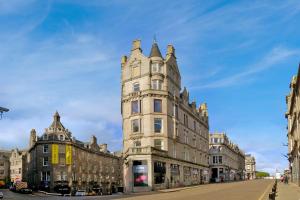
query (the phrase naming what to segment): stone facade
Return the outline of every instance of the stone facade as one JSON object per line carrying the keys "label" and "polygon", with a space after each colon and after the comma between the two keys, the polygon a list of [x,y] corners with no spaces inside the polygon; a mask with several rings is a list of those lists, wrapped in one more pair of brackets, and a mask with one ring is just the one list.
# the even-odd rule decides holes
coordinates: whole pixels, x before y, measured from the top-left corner
{"label": "stone facade", "polygon": [[71,132],[62,125],[59,114],[56,112],[54,116],[54,120],[50,127],[46,129],[44,134],[39,137],[34,129],[31,131],[30,140],[30,147],[28,155],[28,159],[29,165],[28,170],[28,181],[31,186],[47,191],[57,191],[57,188],[66,187],[77,189],[82,189],[88,191],[94,190],[95,192],[99,192],[100,187],[103,193],[107,192],[108,193],[115,191],[116,188],[122,185],[122,164],[121,155],[118,156],[109,152],[106,144],[98,145],[96,136],[92,136],[91,141],[87,143],[84,143],[76,139],[72,136]]}
{"label": "stone facade", "polygon": [[122,98],[121,98],[123,126],[124,184],[126,192],[134,192],[145,191],[203,183],[207,183],[209,178],[208,161],[208,138],[209,132],[208,113],[206,104],[197,107],[196,102],[189,102],[189,93],[185,87],[181,93],[181,77],[177,63],[175,54],[175,50],[172,45],[168,45],[166,57],[163,58],[156,42],[153,43],[149,57],[145,56],[142,52],[140,40],[134,40],[130,56],[123,56],[121,61],[122,81]]}
{"label": "stone facade", "polygon": [[225,133],[212,133],[209,137],[209,157],[210,157],[209,161],[211,172],[211,181],[216,182],[230,181],[239,180],[244,180],[245,162],[245,155],[243,151],[239,149],[239,147],[231,142]]}
{"label": "stone facade", "polygon": [[288,144],[288,157],[290,165],[291,178],[291,182],[292,182],[300,186],[300,161],[299,163],[300,151],[299,142],[300,136],[299,121],[300,113],[299,115],[300,107],[300,89],[299,85],[300,73],[300,65],[299,67],[297,76],[293,76],[293,77],[290,84],[290,91],[288,95],[286,97],[287,111],[285,115],[287,119],[288,124],[287,128],[288,134],[287,132]]}
{"label": "stone facade", "polygon": [[245,164],[246,176],[245,178],[249,180],[252,180],[256,178],[256,164],[255,157],[251,156],[251,154],[247,154],[246,156],[245,154]]}
{"label": "stone facade", "polygon": [[10,164],[9,159],[10,155],[10,151],[2,150],[0,150],[0,187],[1,187],[10,183]]}
{"label": "stone facade", "polygon": [[27,181],[27,151],[25,150],[19,150],[16,148],[11,151],[10,159],[10,178],[11,182],[23,181]]}

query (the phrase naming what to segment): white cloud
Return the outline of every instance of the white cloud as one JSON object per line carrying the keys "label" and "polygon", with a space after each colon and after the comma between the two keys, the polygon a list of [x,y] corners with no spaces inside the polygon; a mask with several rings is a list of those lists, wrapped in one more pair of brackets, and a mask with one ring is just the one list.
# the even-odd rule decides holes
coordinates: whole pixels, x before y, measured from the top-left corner
{"label": "white cloud", "polygon": [[277,67],[280,63],[293,56],[299,56],[300,54],[300,50],[298,49],[289,49],[281,47],[275,47],[266,55],[259,61],[255,64],[249,66],[246,70],[228,77],[206,84],[199,86],[191,87],[192,90],[199,89],[219,88],[231,86],[243,83],[244,82],[248,81],[253,78],[253,76],[257,74],[267,70],[273,67]]}

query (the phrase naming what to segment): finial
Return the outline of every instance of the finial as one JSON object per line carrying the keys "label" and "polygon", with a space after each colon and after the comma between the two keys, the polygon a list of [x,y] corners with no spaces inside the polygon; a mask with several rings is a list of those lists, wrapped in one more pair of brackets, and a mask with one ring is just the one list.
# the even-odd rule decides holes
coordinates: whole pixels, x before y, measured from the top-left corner
{"label": "finial", "polygon": [[153,39],[153,44],[156,43],[157,43],[156,36],[156,34],[154,34]]}

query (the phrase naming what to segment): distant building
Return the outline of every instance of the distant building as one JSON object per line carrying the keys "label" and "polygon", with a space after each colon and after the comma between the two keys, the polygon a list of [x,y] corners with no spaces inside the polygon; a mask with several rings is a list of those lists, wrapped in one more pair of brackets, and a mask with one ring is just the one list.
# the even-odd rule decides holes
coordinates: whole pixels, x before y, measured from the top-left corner
{"label": "distant building", "polygon": [[70,189],[71,188],[82,189],[88,191],[92,191],[99,192],[100,188],[104,193],[107,192],[115,191],[118,186],[122,185],[122,173],[121,169],[122,165],[121,155],[117,156],[109,152],[106,144],[97,145],[97,137],[92,136],[91,141],[87,143],[84,143],[74,138],[69,130],[64,127],[60,120],[60,115],[56,112],[52,123],[49,128],[46,129],[44,134],[38,137],[34,128],[30,135],[30,146],[28,154],[28,159],[29,163],[28,170],[28,181],[31,186],[38,188],[42,190],[59,192],[59,189],[64,188]]}
{"label": "distant building", "polygon": [[0,187],[2,187],[9,184],[10,182],[10,164],[9,159],[11,152],[9,151],[4,150],[0,150]]}
{"label": "distant building", "polygon": [[11,151],[11,154],[9,159],[10,161],[10,178],[11,182],[23,181],[27,181],[27,151],[25,150],[19,150],[16,148]]}
{"label": "distant building", "polygon": [[256,178],[256,162],[254,157],[250,154],[246,154],[245,159],[245,165],[246,175],[246,179],[251,180]]}
{"label": "distant building", "polygon": [[287,132],[288,146],[288,157],[290,168],[291,177],[291,181],[299,186],[300,186],[300,170],[299,166],[300,166],[299,156],[300,146],[299,148],[300,142],[299,144],[300,132],[299,125],[300,97],[300,66],[299,64],[298,72],[297,76],[293,76],[293,77],[290,84],[290,91],[288,95],[286,97],[287,111],[285,115],[287,119],[287,124],[288,122],[287,128],[288,134]]}
{"label": "distant building", "polygon": [[143,55],[141,47],[140,40],[134,40],[130,56],[123,56],[121,62],[122,82],[122,97],[121,102],[123,125],[123,131],[124,179],[126,192],[135,192],[155,190],[165,188],[204,183],[208,182],[208,136],[209,132],[208,113],[206,104],[202,104],[198,108],[195,101],[190,102],[189,93],[185,87],[182,91],[181,84],[181,77],[175,54],[175,50],[172,45],[168,45],[167,50],[167,55],[163,57],[158,47],[158,45],[154,40],[149,56]]}
{"label": "distant building", "polygon": [[216,182],[242,180],[244,179],[245,163],[245,155],[243,151],[239,149],[239,147],[231,142],[225,133],[213,133],[209,135],[209,157],[210,157],[209,161],[211,173],[211,181]]}

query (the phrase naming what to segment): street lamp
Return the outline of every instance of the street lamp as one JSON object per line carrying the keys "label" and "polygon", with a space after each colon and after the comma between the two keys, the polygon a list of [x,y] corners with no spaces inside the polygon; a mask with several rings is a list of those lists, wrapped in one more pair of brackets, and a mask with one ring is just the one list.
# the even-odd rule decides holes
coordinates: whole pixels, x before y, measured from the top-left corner
{"label": "street lamp", "polygon": [[2,119],[3,112],[8,112],[9,110],[9,109],[2,107],[0,107],[0,119]]}

